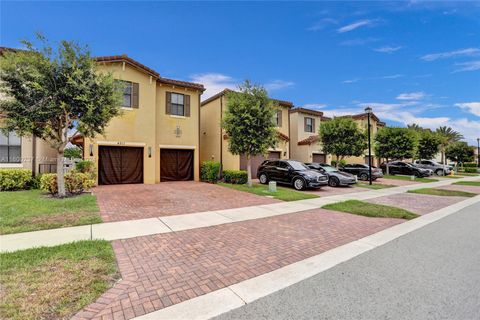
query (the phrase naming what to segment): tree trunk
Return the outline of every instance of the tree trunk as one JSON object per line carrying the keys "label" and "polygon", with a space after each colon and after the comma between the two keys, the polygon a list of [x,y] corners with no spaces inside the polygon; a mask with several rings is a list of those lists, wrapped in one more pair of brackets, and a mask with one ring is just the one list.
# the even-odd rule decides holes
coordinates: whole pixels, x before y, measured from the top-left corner
{"label": "tree trunk", "polygon": [[250,155],[247,155],[247,183],[248,187],[252,187],[252,183],[251,168],[251,159]]}
{"label": "tree trunk", "polygon": [[386,161],[386,174],[389,175],[389,160],[387,156]]}
{"label": "tree trunk", "polygon": [[57,181],[58,197],[62,198],[66,196],[63,165],[64,155],[64,149],[62,148],[58,150],[57,151]]}

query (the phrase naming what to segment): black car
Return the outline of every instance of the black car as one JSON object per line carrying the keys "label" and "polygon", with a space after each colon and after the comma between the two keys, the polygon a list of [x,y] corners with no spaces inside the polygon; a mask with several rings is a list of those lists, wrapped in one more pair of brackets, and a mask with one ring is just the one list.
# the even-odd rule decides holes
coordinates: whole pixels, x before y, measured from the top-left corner
{"label": "black car", "polygon": [[[348,164],[340,168],[340,171],[346,172],[355,175],[361,180],[369,180],[369,166],[366,164]],[[372,180],[383,177],[383,173],[381,169],[377,168],[374,166],[372,166]]]}
{"label": "black car", "polygon": [[[412,175],[418,177],[427,177],[431,175],[431,170],[430,170],[419,168],[409,163],[408,163],[401,161],[394,161],[388,163],[389,170],[389,174]],[[382,163],[381,166],[383,173],[387,173],[386,163]]]}
{"label": "black car", "polygon": [[328,179],[328,185],[332,187],[342,186],[346,186],[356,184],[357,182],[355,178],[352,174],[340,171],[334,167],[327,164],[319,163],[305,163],[309,168],[323,174],[327,175]]}
{"label": "black car", "polygon": [[301,162],[293,160],[266,160],[258,167],[257,176],[262,184],[266,184],[271,181],[293,185],[294,188],[298,190],[302,190],[306,188],[319,188],[328,184],[328,180],[327,176],[310,169]]}

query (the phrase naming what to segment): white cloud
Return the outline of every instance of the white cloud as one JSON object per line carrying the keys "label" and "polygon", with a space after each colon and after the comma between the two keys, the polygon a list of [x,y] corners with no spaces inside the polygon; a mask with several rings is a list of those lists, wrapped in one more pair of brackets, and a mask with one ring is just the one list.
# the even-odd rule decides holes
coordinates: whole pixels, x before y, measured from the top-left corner
{"label": "white cloud", "polygon": [[324,18],[314,24],[308,28],[306,29],[309,31],[319,31],[324,29],[330,25],[334,24],[338,24],[338,21],[334,19],[330,18]]}
{"label": "white cloud", "polygon": [[202,99],[206,99],[223,90],[226,88],[231,89],[235,89],[238,83],[235,79],[229,76],[219,73],[205,73],[201,74],[195,74],[190,77],[191,81],[198,83],[203,84],[206,90],[202,95]]}
{"label": "white cloud", "polygon": [[271,91],[283,89],[290,87],[294,85],[294,82],[281,80],[274,80],[265,84],[264,85],[265,89]]}
{"label": "white cloud", "polygon": [[383,46],[385,47],[376,48],[372,50],[374,51],[382,53],[392,53],[397,51],[403,48],[402,47],[402,46],[393,47],[389,46]]}
{"label": "white cloud", "polygon": [[347,84],[355,83],[361,80],[358,78],[354,78],[356,79],[349,79],[342,81],[342,83]]}
{"label": "white cloud", "polygon": [[458,72],[473,71],[480,70],[480,60],[476,60],[478,61],[472,61],[460,63],[456,63],[455,65],[459,67],[454,72],[454,73]]}
{"label": "white cloud", "polygon": [[389,75],[376,78],[372,78],[375,79],[395,79],[400,78],[406,76],[402,74],[395,74],[393,75]]}
{"label": "white cloud", "polygon": [[327,106],[326,104],[310,103],[311,104],[306,104],[302,106],[303,108],[316,110],[325,108]]}
{"label": "white cloud", "polygon": [[423,92],[412,92],[410,93],[403,93],[399,94],[396,98],[398,100],[419,100],[425,97],[427,95]]}
{"label": "white cloud", "polygon": [[480,54],[480,48],[464,48],[466,49],[461,49],[453,51],[438,53],[428,54],[421,57],[422,60],[429,61],[434,61],[440,59],[444,59],[453,57],[466,56],[475,56]]}
{"label": "white cloud", "polygon": [[[455,106],[456,106],[467,111],[468,112],[477,116],[480,117],[480,102],[467,102],[465,103],[456,103]],[[480,133],[480,129],[479,127],[479,131]]]}
{"label": "white cloud", "polygon": [[349,32],[361,27],[365,26],[369,26],[374,24],[375,20],[372,20],[367,19],[363,20],[360,20],[344,26],[338,29],[337,30],[338,33],[342,33]]}

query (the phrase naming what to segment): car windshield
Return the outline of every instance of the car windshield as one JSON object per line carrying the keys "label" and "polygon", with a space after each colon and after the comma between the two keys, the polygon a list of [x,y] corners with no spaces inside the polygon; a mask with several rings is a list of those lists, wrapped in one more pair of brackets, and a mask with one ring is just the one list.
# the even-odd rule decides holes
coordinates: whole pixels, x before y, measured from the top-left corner
{"label": "car windshield", "polygon": [[297,161],[288,161],[288,164],[295,170],[308,170],[309,168],[302,163]]}
{"label": "car windshield", "polygon": [[323,169],[327,172],[337,172],[338,170],[336,168],[329,166],[322,166]]}

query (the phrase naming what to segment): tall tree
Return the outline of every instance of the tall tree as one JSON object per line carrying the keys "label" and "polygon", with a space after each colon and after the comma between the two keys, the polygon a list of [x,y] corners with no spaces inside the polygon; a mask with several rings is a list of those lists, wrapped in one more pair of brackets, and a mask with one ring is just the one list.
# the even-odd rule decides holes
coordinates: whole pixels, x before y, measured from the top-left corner
{"label": "tall tree", "polygon": [[445,164],[446,160],[445,153],[447,146],[452,143],[459,141],[463,139],[463,135],[449,127],[445,126],[440,126],[442,127],[437,128],[435,132],[437,133],[441,140],[440,147],[442,162],[442,164]]}
{"label": "tall tree", "polygon": [[64,181],[63,162],[64,151],[69,141],[69,132],[74,131],[81,133],[86,137],[91,137],[103,133],[105,127],[111,119],[120,114],[121,98],[121,89],[111,74],[107,74],[98,72],[95,61],[91,58],[88,49],[80,46],[74,42],[66,41],[61,41],[55,53],[44,37],[38,36],[39,43],[35,46],[30,42],[22,41],[28,50],[6,52],[0,59],[0,74],[1,92],[8,98],[0,100],[0,113],[6,117],[4,130],[12,130],[21,136],[33,134],[37,137],[46,141],[57,151],[57,171],[58,197],[66,196]]}
{"label": "tall tree", "polygon": [[441,141],[439,136],[435,133],[434,133],[429,130],[424,130],[419,132],[418,139],[418,143],[417,150],[416,154],[419,159],[430,159],[434,158],[437,153],[438,153]]}
{"label": "tall tree", "polygon": [[415,123],[411,123],[413,124],[409,124],[408,123],[407,128],[414,131],[421,131],[425,129],[423,128],[417,124]]}
{"label": "tall tree", "polygon": [[458,163],[462,163],[462,164],[466,162],[473,161],[474,159],[474,148],[470,146],[468,146],[467,142],[459,141],[452,143],[447,146],[445,152],[446,158],[450,159]]}
{"label": "tall tree", "polygon": [[416,134],[407,128],[391,127],[386,127],[379,130],[375,138],[375,142],[374,147],[376,156],[386,158],[387,162],[386,166],[387,170],[387,174],[389,174],[389,168],[388,164],[389,160],[396,159],[412,158],[415,155],[417,140]]}
{"label": "tall tree", "polygon": [[226,94],[227,102],[227,106],[222,125],[229,139],[228,148],[231,153],[237,155],[245,155],[247,159],[247,164],[248,186],[252,186],[251,167],[251,158],[258,155],[262,155],[266,154],[268,149],[275,146],[277,141],[275,125],[273,119],[276,109],[271,99],[269,99],[267,92],[262,86],[255,85],[247,80],[238,87],[239,92],[230,91]]}
{"label": "tall tree", "polygon": [[361,156],[367,147],[367,138],[366,133],[362,131],[354,120],[350,118],[337,117],[329,121],[322,122],[319,129],[320,142],[322,145],[323,152],[332,154],[336,156],[337,164],[346,157],[351,156]]}

